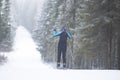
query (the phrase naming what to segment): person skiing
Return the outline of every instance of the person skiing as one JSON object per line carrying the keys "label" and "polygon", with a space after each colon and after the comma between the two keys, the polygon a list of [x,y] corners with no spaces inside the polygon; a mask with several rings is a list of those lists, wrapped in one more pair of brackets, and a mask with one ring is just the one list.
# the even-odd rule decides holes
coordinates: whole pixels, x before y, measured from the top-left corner
{"label": "person skiing", "polygon": [[59,36],[58,48],[57,61],[57,68],[60,68],[60,63],[61,57],[62,55],[63,63],[63,68],[67,67],[66,66],[66,57],[67,43],[67,38],[71,39],[72,37],[69,32],[66,31],[65,27],[63,27],[60,32],[57,32],[55,28],[53,31],[53,35],[54,37]]}

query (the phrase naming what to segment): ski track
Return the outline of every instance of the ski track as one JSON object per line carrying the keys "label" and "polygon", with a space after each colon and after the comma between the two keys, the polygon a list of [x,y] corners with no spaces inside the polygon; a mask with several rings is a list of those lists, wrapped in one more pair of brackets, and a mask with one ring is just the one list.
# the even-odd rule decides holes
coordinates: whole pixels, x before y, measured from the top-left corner
{"label": "ski track", "polygon": [[41,61],[41,56],[39,52],[36,50],[36,46],[29,33],[23,26],[19,26],[16,32],[16,34],[14,42],[14,48],[13,46],[14,51],[6,54],[8,57],[8,62],[4,65],[0,67],[0,80],[120,80],[120,75],[119,77],[120,71],[118,70],[62,70],[58,70],[47,64],[44,64],[42,60]]}

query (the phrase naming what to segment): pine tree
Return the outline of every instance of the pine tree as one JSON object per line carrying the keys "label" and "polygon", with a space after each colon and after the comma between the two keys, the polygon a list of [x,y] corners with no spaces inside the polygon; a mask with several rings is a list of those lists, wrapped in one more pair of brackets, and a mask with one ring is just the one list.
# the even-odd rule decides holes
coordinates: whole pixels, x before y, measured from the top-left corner
{"label": "pine tree", "polygon": [[1,2],[1,8],[0,9],[1,9],[0,22],[1,20],[0,25],[0,51],[10,51],[12,49],[12,45],[11,32],[11,27],[9,23],[10,20],[9,15],[10,9],[9,4],[10,6],[9,0],[4,0],[2,1]]}

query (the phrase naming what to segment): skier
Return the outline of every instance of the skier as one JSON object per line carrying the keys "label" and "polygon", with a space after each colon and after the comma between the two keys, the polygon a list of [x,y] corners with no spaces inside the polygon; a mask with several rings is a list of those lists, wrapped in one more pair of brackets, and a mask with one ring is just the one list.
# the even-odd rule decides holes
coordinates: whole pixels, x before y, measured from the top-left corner
{"label": "skier", "polygon": [[54,29],[53,34],[54,37],[59,36],[58,48],[57,61],[57,68],[60,68],[60,63],[61,57],[62,55],[63,63],[63,68],[66,68],[66,57],[67,43],[67,38],[71,39],[72,37],[69,32],[66,31],[65,27],[63,27],[60,32],[57,32],[56,29]]}

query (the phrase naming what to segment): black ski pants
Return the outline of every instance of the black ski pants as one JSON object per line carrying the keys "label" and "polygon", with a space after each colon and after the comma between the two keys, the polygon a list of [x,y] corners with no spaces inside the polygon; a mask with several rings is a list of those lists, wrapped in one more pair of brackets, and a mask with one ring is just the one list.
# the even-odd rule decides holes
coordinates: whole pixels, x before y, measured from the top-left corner
{"label": "black ski pants", "polygon": [[58,50],[57,61],[58,65],[59,64],[61,60],[61,56],[62,56],[63,62],[63,64],[66,64],[66,53],[67,45],[65,44],[61,44],[59,45],[58,46]]}

